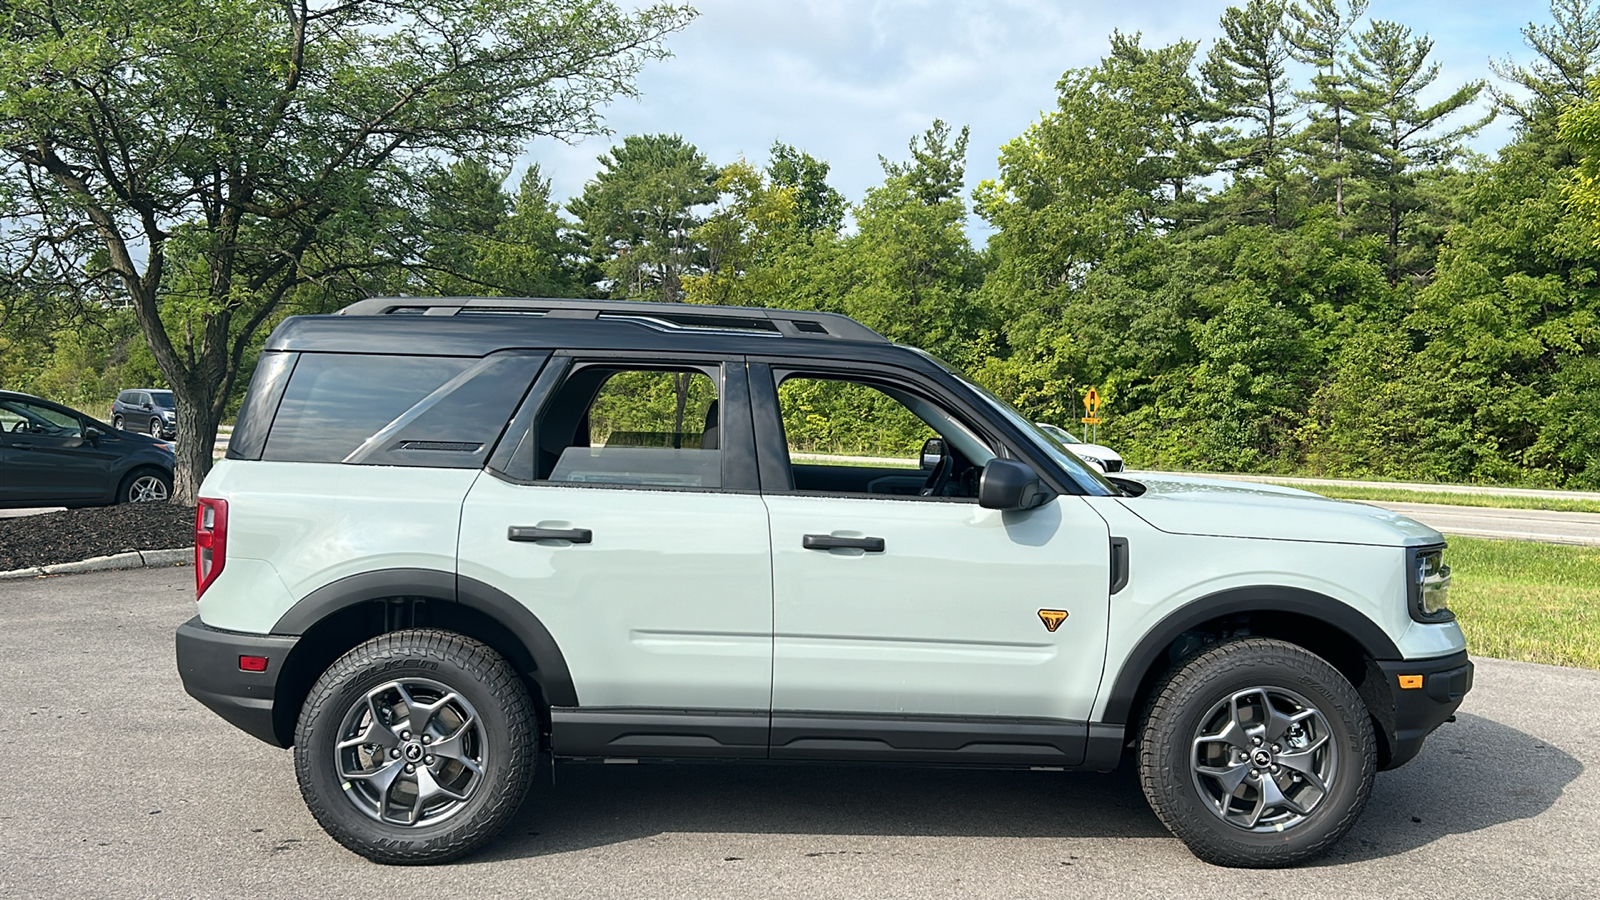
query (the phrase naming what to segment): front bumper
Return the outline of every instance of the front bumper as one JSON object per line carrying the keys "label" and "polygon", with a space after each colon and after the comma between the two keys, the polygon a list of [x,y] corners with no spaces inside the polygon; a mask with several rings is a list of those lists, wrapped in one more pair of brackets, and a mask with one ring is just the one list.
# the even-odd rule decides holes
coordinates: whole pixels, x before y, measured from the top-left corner
{"label": "front bumper", "polygon": [[[288,746],[288,740],[280,739],[274,718],[274,699],[282,667],[299,638],[293,636],[265,635],[227,631],[206,626],[197,615],[179,627],[176,634],[176,654],[179,673],[186,691],[221,717],[252,736],[279,747]],[[267,665],[264,672],[241,671],[240,656],[266,657]]]}
{"label": "front bumper", "polygon": [[1372,697],[1368,697],[1369,707],[1382,727],[1389,745],[1389,752],[1382,768],[1387,769],[1398,767],[1416,756],[1428,735],[1451,718],[1473,685],[1473,665],[1463,651],[1449,656],[1420,660],[1380,661],[1374,664],[1382,679],[1389,702],[1373,708]]}

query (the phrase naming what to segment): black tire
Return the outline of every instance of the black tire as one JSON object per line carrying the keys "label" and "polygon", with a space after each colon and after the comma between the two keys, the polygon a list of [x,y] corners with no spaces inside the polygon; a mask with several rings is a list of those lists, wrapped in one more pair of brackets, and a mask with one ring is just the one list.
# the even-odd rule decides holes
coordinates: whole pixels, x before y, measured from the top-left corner
{"label": "black tire", "polygon": [[[1159,818],[1198,858],[1217,865],[1256,868],[1284,867],[1302,862],[1325,852],[1351,829],[1368,800],[1376,771],[1375,743],[1369,713],[1353,686],[1326,661],[1298,646],[1272,639],[1248,638],[1217,645],[1170,672],[1157,687],[1139,732],[1138,768],[1144,795]],[[1235,774],[1243,778],[1230,794],[1226,785]],[[1261,718],[1260,730],[1239,725]],[[1287,805],[1267,801],[1285,795]],[[1283,722],[1301,719],[1284,732]]]}
{"label": "black tire", "polygon": [[[320,825],[341,845],[375,862],[387,864],[430,864],[448,861],[475,850],[496,836],[514,815],[532,784],[539,746],[533,706],[521,680],[503,658],[483,644],[454,633],[431,629],[414,629],[385,634],[365,642],[336,661],[313,685],[298,720],[294,757],[298,781],[305,802]],[[401,701],[390,707],[388,689],[398,683],[420,710],[431,699],[445,706],[424,723],[425,730],[439,729],[430,747],[436,750],[479,723],[459,746],[475,746],[476,753],[462,753],[484,764],[476,775],[440,755],[417,758],[415,776],[400,774],[413,749],[424,754],[426,736],[399,730],[417,720],[411,706]],[[443,798],[441,806],[429,808],[419,786],[425,769],[430,783],[454,785],[464,799]],[[381,732],[398,743],[387,751],[377,744],[339,750],[338,744]],[[385,753],[394,753],[393,794],[373,786],[391,766]],[[408,797],[413,825],[378,818],[405,808]],[[407,711],[377,731],[369,723],[400,708]],[[377,748],[369,764],[355,767],[370,748]],[[450,710],[456,710],[451,730],[441,724]]]}
{"label": "black tire", "polygon": [[128,473],[119,486],[115,503],[164,502],[171,499],[173,483],[171,474],[163,470],[152,468],[141,468]]}
{"label": "black tire", "polygon": [[112,424],[114,429],[119,430],[124,430],[124,423],[122,417],[119,415],[113,417]]}

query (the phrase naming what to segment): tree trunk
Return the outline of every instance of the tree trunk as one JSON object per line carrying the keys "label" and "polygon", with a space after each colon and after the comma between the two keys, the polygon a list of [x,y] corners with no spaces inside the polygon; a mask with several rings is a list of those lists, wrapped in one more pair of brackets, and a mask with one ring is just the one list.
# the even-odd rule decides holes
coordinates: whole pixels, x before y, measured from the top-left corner
{"label": "tree trunk", "polygon": [[177,431],[175,443],[176,458],[172,502],[191,506],[195,504],[200,486],[213,464],[213,450],[221,419],[221,404],[216,402],[217,385],[182,383],[169,377],[175,391]]}

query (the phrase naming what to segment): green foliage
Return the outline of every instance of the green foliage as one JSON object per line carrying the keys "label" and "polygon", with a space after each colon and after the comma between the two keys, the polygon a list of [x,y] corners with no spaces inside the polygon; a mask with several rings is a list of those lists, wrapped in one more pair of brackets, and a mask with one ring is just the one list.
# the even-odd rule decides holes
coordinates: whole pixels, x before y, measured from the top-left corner
{"label": "green foliage", "polygon": [[678,135],[627,136],[622,144],[599,158],[602,169],[567,208],[577,217],[614,297],[676,302],[684,299],[684,278],[706,268],[705,251],[692,237],[703,220],[700,209],[716,201],[718,172],[697,149]]}
{"label": "green foliage", "polygon": [[[5,269],[26,268],[32,281],[62,285],[85,302],[132,306],[151,352],[178,399],[179,461],[174,499],[189,503],[211,461],[209,446],[259,332],[299,297],[336,292],[347,298],[402,283],[408,265],[439,269],[460,265],[471,248],[446,241],[418,260],[416,219],[443,154],[506,160],[532,137],[596,134],[602,104],[633,91],[633,79],[645,62],[665,55],[662,39],[694,17],[688,7],[650,6],[625,12],[606,0],[366,0],[311,4],[253,0],[205,4],[156,0],[18,0],[0,19],[0,195],[9,200],[0,220]],[[444,175],[469,197],[473,214],[494,191],[481,172],[459,169]],[[482,222],[446,221],[442,231],[468,234]]]}

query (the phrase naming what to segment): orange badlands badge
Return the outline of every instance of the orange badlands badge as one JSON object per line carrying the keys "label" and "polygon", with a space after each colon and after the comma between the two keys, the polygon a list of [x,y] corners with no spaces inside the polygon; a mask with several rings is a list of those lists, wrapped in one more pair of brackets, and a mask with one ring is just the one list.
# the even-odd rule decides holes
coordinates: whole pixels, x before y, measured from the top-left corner
{"label": "orange badlands badge", "polygon": [[1050,609],[1040,609],[1037,614],[1049,632],[1054,633],[1059,627],[1068,617],[1068,612],[1064,610]]}

